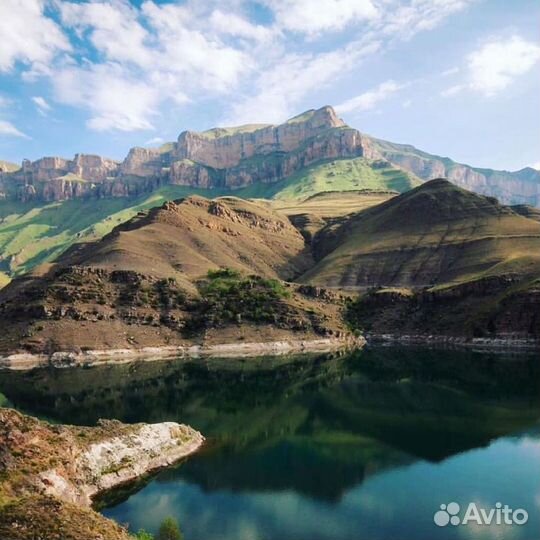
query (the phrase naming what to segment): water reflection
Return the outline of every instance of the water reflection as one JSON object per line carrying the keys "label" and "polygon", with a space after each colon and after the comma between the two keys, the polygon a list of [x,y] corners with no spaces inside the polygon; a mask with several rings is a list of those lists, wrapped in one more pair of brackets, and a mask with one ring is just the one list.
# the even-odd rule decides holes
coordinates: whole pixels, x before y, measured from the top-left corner
{"label": "water reflection", "polygon": [[539,525],[535,498],[540,492],[537,421],[540,416],[540,367],[536,357],[480,354],[466,352],[387,349],[373,349],[345,356],[329,356],[147,363],[74,370],[42,370],[29,373],[0,373],[0,391],[18,408],[63,422],[93,424],[99,417],[112,417],[127,421],[179,420],[193,425],[211,439],[205,450],[176,469],[164,472],[133,496],[108,509],[104,513],[133,526],[155,530],[161,518],[171,513],[181,518],[188,539],[289,538],[307,539],[384,538],[474,538],[474,529],[437,529],[431,519],[440,502],[496,499],[532,507],[530,524],[510,533],[520,539],[531,524]]}

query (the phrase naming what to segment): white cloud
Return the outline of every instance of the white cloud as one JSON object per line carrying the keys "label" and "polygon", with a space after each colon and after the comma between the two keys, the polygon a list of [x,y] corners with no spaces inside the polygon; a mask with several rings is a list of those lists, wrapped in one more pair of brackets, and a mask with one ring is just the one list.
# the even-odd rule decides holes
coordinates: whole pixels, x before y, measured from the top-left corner
{"label": "white cloud", "polygon": [[338,113],[348,113],[365,111],[373,109],[381,102],[385,100],[406,86],[405,84],[399,84],[392,80],[390,80],[380,84],[377,88],[363,93],[344,102],[336,106],[335,108]]}
{"label": "white cloud", "polygon": [[470,76],[470,88],[480,92],[487,96],[492,96],[510,85],[515,78],[529,71],[540,58],[540,47],[534,43],[526,41],[518,36],[514,36],[509,39],[494,40],[485,44],[478,50],[468,56],[468,65]]}
{"label": "white cloud", "polygon": [[265,30],[235,15],[226,15],[214,10],[203,15],[194,6],[172,4],[158,5],[151,1],[144,2],[140,9],[120,0],[97,3],[61,3],[61,14],[64,24],[74,29],[82,40],[87,35],[92,45],[103,57],[101,64],[88,62],[60,67],[52,79],[57,101],[88,109],[92,115],[87,124],[89,128],[100,131],[113,130],[128,131],[153,128],[153,122],[162,105],[168,101],[178,105],[188,103],[190,94],[201,97],[230,92],[239,84],[241,75],[250,70],[253,64],[250,56],[240,46],[234,47],[224,42],[219,34],[250,36],[261,38]]}
{"label": "white cloud", "polygon": [[463,84],[456,84],[442,91],[441,91],[440,95],[443,97],[450,97],[455,95],[459,93],[463,90],[467,88],[467,86]]}
{"label": "white cloud", "polygon": [[411,0],[407,1],[397,0],[390,0],[384,3],[385,7],[385,16],[382,20],[379,30],[389,36],[394,36],[400,39],[409,39],[419,32],[433,29],[439,25],[443,20],[452,15],[463,10],[477,0]]}
{"label": "white cloud", "polygon": [[250,55],[241,49],[225,44],[218,35],[212,35],[196,27],[208,19],[192,20],[193,13],[186,11],[186,6],[170,5],[159,6],[151,2],[146,2],[142,8],[148,24],[154,28],[157,36],[157,41],[154,51],[153,61],[160,72],[175,76],[184,88],[195,86],[208,92],[228,92],[238,84],[240,76],[248,71],[253,65]]}
{"label": "white cloud", "polygon": [[34,96],[31,98],[40,114],[44,115],[49,111],[51,110],[51,107],[47,102],[42,96]]}
{"label": "white cloud", "polygon": [[23,63],[32,68],[45,65],[51,62],[55,55],[63,51],[69,51],[71,47],[69,42],[57,24],[51,19],[44,15],[44,0],[0,0],[0,34],[2,41],[0,48],[0,71],[10,71],[18,61]]}
{"label": "white cloud", "polygon": [[402,103],[402,107],[406,109],[410,108],[413,103],[413,101],[409,99],[407,100],[406,100]]}
{"label": "white cloud", "polygon": [[153,129],[151,118],[157,114],[157,107],[160,101],[160,89],[132,77],[118,64],[91,65],[87,67],[66,67],[57,73],[53,82],[57,100],[70,105],[88,108],[92,115],[87,124],[90,129],[101,131],[114,129],[122,131]]}
{"label": "white cloud", "polygon": [[105,2],[75,3],[60,3],[60,9],[63,22],[68,26],[73,28],[81,35],[85,30],[89,30],[90,39],[95,48],[103,53],[108,60],[132,62],[137,65],[149,66],[153,60],[151,50],[146,46],[145,41],[149,40],[149,34],[138,21],[138,11],[127,3],[117,1],[112,3]]}
{"label": "white cloud", "polygon": [[[10,69],[18,59],[28,64],[22,79],[48,77],[53,87],[54,100],[89,111],[89,129],[126,131],[152,129],[158,116],[167,108],[216,97],[228,99],[229,122],[241,122],[258,120],[277,121],[290,116],[307,97],[359,67],[364,58],[388,47],[397,40],[408,39],[417,32],[434,27],[449,15],[465,8],[474,0],[290,0],[263,0],[275,18],[270,24],[254,24],[241,0],[230,1],[225,10],[223,2],[216,0],[161,3],[153,0],[134,3],[127,0],[94,0],[85,2],[61,0],[0,0],[0,33],[7,19],[17,31],[6,34],[11,38],[7,47],[0,47],[0,69]],[[307,53],[306,40],[297,39],[300,32],[311,41],[321,39],[325,33],[354,28],[354,31],[344,36],[337,46],[327,42]],[[44,11],[45,1],[49,10],[56,9],[66,33]],[[73,45],[66,39],[67,34],[73,38]],[[35,102],[42,113],[47,109]]]}
{"label": "white cloud", "polygon": [[540,161],[532,165],[532,168],[536,169],[536,170],[540,171]]}
{"label": "white cloud", "polygon": [[455,67],[442,71],[441,76],[446,77],[454,75],[458,73],[459,73],[460,69],[461,68]]}
{"label": "white cloud", "polygon": [[10,122],[4,120],[0,120],[0,136],[12,136],[16,137],[29,138],[29,137],[18,129]]}
{"label": "white cloud", "polygon": [[256,82],[257,93],[249,97],[244,96],[233,105],[232,114],[225,120],[227,124],[256,122],[279,122],[284,120],[292,114],[291,108],[307,94],[312,88],[320,88],[334,80],[352,63],[360,61],[363,57],[373,53],[377,50],[379,43],[371,43],[363,47],[359,42],[342,49],[316,55],[289,54],[281,58],[279,63],[263,72]]}
{"label": "white cloud", "polygon": [[[408,39],[419,32],[436,27],[447,17],[464,9],[475,0],[397,0],[372,1],[376,13],[372,13],[368,3],[355,1],[349,2],[320,2],[276,0],[269,0],[265,3],[274,10],[277,25],[283,30],[294,30],[315,37],[322,32],[336,30],[354,22],[360,24],[362,38],[350,41],[345,45],[330,51],[313,54],[284,54],[273,59],[268,63],[259,61],[257,66],[259,74],[254,80],[251,93],[241,94],[232,107],[232,113],[225,119],[226,123],[261,121],[274,122],[283,120],[293,114],[298,103],[311,93],[330,83],[335,83],[339,78],[360,66],[364,58],[381,51],[397,40]],[[285,10],[286,6],[292,7],[290,13]]]}
{"label": "white cloud", "polygon": [[323,31],[339,31],[352,22],[373,19],[378,16],[378,11],[371,0],[319,0],[315,3],[311,0],[267,0],[266,4],[274,11],[277,23],[280,28],[310,34],[316,34]]}
{"label": "white cloud", "polygon": [[213,11],[210,18],[210,22],[213,28],[219,33],[257,41],[266,41],[272,37],[275,33],[272,29],[261,25],[255,25],[248,21],[244,18],[233,13],[226,13],[218,9]]}

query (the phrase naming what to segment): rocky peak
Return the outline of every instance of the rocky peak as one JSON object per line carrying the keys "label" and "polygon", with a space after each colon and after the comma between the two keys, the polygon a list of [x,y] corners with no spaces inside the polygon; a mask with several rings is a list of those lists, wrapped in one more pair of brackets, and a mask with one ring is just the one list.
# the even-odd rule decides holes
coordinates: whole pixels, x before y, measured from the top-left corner
{"label": "rocky peak", "polygon": [[311,110],[290,119],[285,123],[275,126],[241,126],[237,128],[214,129],[203,133],[184,131],[180,135],[174,149],[171,153],[171,162],[186,159],[217,169],[229,169],[237,166],[242,162],[257,155],[267,155],[279,152],[292,152],[298,149],[310,139],[326,133],[331,129],[346,127],[345,123],[339,118],[331,107],[326,106],[316,110]]}
{"label": "rocky peak", "polygon": [[305,112],[288,120],[286,124],[295,124],[306,123],[313,129],[324,129],[344,127],[346,126],[345,122],[338,117],[334,109],[330,106],[326,105],[318,109],[312,109]]}
{"label": "rocky peak", "polygon": [[120,166],[120,172],[125,175],[148,176],[152,176],[159,175],[163,166],[165,165],[166,157],[158,148],[151,148],[135,147],[130,149],[128,154]]}

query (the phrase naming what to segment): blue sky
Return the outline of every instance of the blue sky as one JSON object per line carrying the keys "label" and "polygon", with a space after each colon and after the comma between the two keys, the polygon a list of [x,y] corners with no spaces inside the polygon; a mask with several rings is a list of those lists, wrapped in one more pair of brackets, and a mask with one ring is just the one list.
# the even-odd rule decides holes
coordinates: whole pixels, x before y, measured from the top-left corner
{"label": "blue sky", "polygon": [[46,155],[72,156],[75,152],[96,153],[121,160],[131,146],[156,145],[176,138],[183,129],[203,130],[218,125],[282,121],[304,110],[331,104],[351,126],[381,138],[405,143],[476,166],[514,170],[527,166],[540,166],[540,3],[536,0],[288,0],[177,2],[107,0],[76,2],[60,0],[0,0],[0,159],[18,162]]}

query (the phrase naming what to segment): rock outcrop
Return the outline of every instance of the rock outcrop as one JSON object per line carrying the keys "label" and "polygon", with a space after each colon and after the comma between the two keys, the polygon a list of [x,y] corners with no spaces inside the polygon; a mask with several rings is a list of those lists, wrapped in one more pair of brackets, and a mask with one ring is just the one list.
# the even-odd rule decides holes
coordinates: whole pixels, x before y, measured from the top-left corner
{"label": "rock outcrop", "polygon": [[365,331],[368,336],[388,340],[414,343],[469,344],[476,346],[512,347],[538,349],[540,345],[540,280],[530,283],[520,281],[519,277],[508,275],[479,278],[471,282],[443,287],[417,290],[403,289],[381,289],[373,290],[360,297],[349,306],[348,315],[351,325]]}
{"label": "rock outcrop", "polygon": [[172,464],[196,451],[204,443],[204,437],[191,427],[172,422],[128,425],[115,421],[100,421],[96,427],[80,427],[48,424],[9,409],[0,408],[0,464],[2,472],[0,480],[0,537],[7,540],[30,538],[62,538],[68,540],[84,538],[90,540],[126,540],[130,538],[125,529],[94,512],[91,508],[93,498],[117,486],[132,482],[154,471]]}
{"label": "rock outcrop", "polygon": [[41,482],[45,494],[83,506],[91,506],[93,498],[120,485],[132,482],[158,469],[166,467],[195,452],[204,442],[203,436],[197,431],[186,425],[180,425],[174,422],[135,426],[125,434],[114,436],[114,422],[102,423],[111,426],[111,437],[92,444],[79,453],[71,463],[68,471],[63,467],[54,467],[39,473],[37,483]]}

